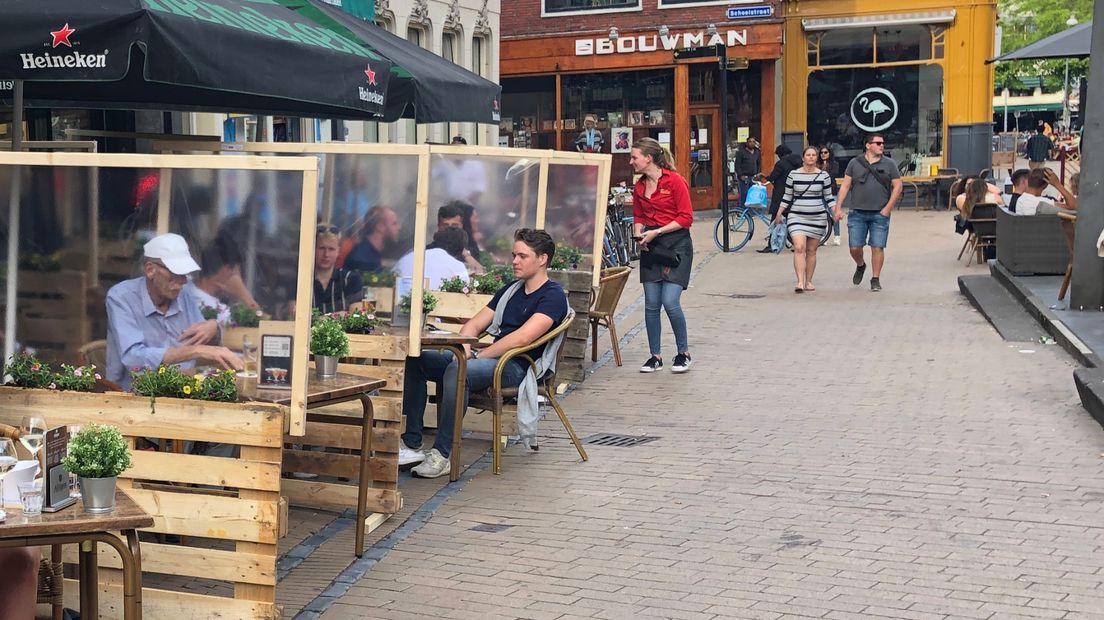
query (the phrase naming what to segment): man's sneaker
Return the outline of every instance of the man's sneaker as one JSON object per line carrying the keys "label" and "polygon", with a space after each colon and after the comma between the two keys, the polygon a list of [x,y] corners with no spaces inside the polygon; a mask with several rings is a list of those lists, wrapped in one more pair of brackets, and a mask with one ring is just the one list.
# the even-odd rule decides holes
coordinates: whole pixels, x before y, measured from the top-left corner
{"label": "man's sneaker", "polygon": [[841,238],[838,234],[833,237],[832,244],[834,246],[839,246],[841,242]]}
{"label": "man's sneaker", "polygon": [[417,450],[407,447],[400,439],[399,454],[399,467],[423,462],[425,459],[425,455],[421,450]]}
{"label": "man's sneaker", "polygon": [[662,368],[663,364],[662,360],[655,356],[653,356],[640,367],[640,372],[645,373],[652,373]]}
{"label": "man's sneaker", "polygon": [[882,289],[879,277],[872,277],[870,283],[871,291],[874,292],[881,291]]}
{"label": "man's sneaker", "polygon": [[862,281],[866,268],[865,263],[857,266],[854,273],[852,280],[854,285],[859,285]]}
{"label": "man's sneaker", "polygon": [[424,461],[412,470],[412,474],[416,477],[425,478],[436,478],[448,474],[451,466],[450,460],[443,455],[435,448],[424,454]]}
{"label": "man's sneaker", "polygon": [[691,356],[687,354],[680,353],[675,356],[671,369],[673,373],[683,373],[688,371],[692,363]]}

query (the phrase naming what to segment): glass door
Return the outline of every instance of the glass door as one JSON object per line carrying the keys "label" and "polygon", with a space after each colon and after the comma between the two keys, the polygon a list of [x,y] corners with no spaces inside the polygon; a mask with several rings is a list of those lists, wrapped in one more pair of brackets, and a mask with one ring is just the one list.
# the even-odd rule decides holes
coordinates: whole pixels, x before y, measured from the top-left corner
{"label": "glass door", "polygon": [[716,208],[719,201],[721,187],[720,154],[717,149],[724,148],[723,142],[719,142],[719,109],[716,105],[708,107],[691,107],[690,112],[690,174],[688,179],[692,205],[695,210]]}

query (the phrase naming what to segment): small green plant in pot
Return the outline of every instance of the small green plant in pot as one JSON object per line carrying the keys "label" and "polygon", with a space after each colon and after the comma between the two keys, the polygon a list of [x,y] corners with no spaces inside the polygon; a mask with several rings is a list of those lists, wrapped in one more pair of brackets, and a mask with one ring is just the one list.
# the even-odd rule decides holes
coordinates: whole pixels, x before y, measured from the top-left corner
{"label": "small green plant in pot", "polygon": [[[436,309],[438,302],[437,297],[427,290],[423,290],[422,299],[422,313],[421,320],[422,326],[424,329],[429,313]],[[411,295],[405,295],[400,299],[399,310],[407,315],[411,314],[412,306],[412,300]]]}
{"label": "small green plant in pot", "polygon": [[343,325],[340,321],[329,316],[319,316],[313,323],[311,328],[310,351],[315,357],[315,363],[316,375],[320,378],[331,378],[336,376],[337,363],[338,359],[349,355],[349,341]]}
{"label": "small green plant in pot", "polygon": [[67,471],[78,476],[80,480],[84,510],[90,513],[107,513],[114,509],[117,476],[131,466],[131,456],[127,441],[115,427],[90,423],[69,440],[67,454],[62,463]]}

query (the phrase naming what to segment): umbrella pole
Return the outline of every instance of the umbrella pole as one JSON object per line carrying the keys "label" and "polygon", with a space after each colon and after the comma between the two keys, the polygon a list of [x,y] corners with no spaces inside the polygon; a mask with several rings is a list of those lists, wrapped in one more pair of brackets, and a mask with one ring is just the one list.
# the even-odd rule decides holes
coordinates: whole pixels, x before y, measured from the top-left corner
{"label": "umbrella pole", "polygon": [[[18,250],[21,183],[21,170],[18,166],[12,169],[12,179],[10,188],[7,251],[7,263],[6,300],[4,330],[4,364],[14,355],[15,349],[18,261]],[[13,86],[12,152],[21,152],[23,137],[22,133],[24,84],[22,80],[15,80]]]}

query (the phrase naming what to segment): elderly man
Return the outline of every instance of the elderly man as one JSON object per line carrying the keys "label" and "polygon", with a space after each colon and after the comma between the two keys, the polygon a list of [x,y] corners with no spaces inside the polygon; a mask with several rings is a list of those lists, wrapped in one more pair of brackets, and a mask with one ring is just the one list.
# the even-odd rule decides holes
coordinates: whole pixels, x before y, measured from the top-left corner
{"label": "elderly man", "polygon": [[193,367],[195,360],[203,360],[227,368],[242,369],[242,362],[236,354],[225,347],[212,345],[220,335],[217,321],[203,319],[192,287],[185,288],[188,274],[199,271],[199,267],[190,254],[187,243],[181,236],[169,233],[155,237],[144,245],[143,275],[117,284],[108,291],[106,302],[108,321],[107,350],[107,379],[128,390],[131,384],[131,370],[135,368],[155,368],[161,365],[177,364],[183,367]]}

